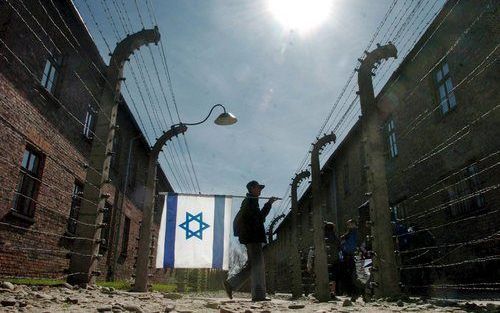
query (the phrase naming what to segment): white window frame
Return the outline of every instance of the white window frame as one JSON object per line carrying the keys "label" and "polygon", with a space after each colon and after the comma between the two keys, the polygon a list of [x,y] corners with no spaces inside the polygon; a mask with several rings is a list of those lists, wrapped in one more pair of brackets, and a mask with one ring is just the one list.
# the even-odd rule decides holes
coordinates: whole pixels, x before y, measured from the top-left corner
{"label": "white window frame", "polygon": [[55,92],[56,85],[59,75],[62,63],[62,58],[60,57],[49,56],[49,57],[46,61],[45,65],[40,82],[43,87],[52,94]]}
{"label": "white window frame", "polygon": [[96,118],[96,112],[90,105],[86,113],[85,120],[83,124],[83,134],[86,138],[91,139],[93,139],[94,135],[94,126]]}
{"label": "white window frame", "polygon": [[454,88],[450,74],[449,65],[445,60],[439,67],[434,74],[436,84],[439,103],[441,109],[441,113],[444,115],[456,108],[457,104],[455,95],[453,91]]}
{"label": "white window frame", "polygon": [[394,157],[398,156],[399,152],[397,145],[396,135],[395,130],[395,126],[394,119],[390,118],[388,122],[386,124],[386,128],[388,141],[390,156],[392,158],[396,158]]}

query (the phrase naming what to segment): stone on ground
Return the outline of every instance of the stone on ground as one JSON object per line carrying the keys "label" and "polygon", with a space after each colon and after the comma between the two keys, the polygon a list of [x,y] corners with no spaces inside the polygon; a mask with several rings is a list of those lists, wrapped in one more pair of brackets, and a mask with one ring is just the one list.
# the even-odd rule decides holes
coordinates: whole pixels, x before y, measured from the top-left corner
{"label": "stone on ground", "polygon": [[351,300],[347,299],[345,300],[344,301],[342,305],[344,307],[352,306],[353,304]]}
{"label": "stone on ground", "polygon": [[5,299],[0,302],[2,306],[7,307],[11,306],[15,306],[17,302],[17,300],[13,298],[7,298],[9,299]]}
{"label": "stone on ground", "polygon": [[287,307],[290,309],[301,309],[305,307],[305,305],[303,304],[292,304]]}
{"label": "stone on ground", "polygon": [[11,282],[5,281],[6,282],[1,282],[0,284],[0,288],[4,289],[13,290],[15,289],[15,287]]}

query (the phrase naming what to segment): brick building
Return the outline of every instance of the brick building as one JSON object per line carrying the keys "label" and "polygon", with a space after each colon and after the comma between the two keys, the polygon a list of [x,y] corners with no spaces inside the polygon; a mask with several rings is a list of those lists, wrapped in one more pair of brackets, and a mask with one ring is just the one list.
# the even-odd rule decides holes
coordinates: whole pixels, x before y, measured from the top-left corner
{"label": "brick building", "polygon": [[[84,238],[75,238],[76,227],[96,227],[92,225],[83,225],[78,220],[81,201],[90,201],[81,197],[83,188],[98,188],[86,182],[86,172],[99,170],[88,166],[91,145],[102,144],[106,141],[93,135],[99,105],[98,101],[104,84],[103,76],[106,66],[93,40],[71,0],[61,0],[46,2],[22,1],[0,1],[0,135],[2,139],[0,145],[0,276],[64,277],[64,272],[68,267],[70,247],[75,240],[88,240]],[[100,279],[128,279],[132,274],[142,211],[147,160],[150,147],[123,98],[119,106],[117,121],[120,130],[115,138],[108,201],[102,237],[107,241],[101,245],[101,257],[98,267],[103,274]],[[157,192],[173,191],[165,173],[158,167]],[[159,280],[164,276],[158,271],[154,279]]]}
{"label": "brick building", "polygon": [[[472,2],[448,1],[376,97],[378,108],[384,122],[380,127],[386,139],[386,170],[389,201],[391,206],[401,280],[404,289],[411,292],[486,291],[495,287],[494,280],[500,273],[498,235],[499,230],[500,180],[499,159],[500,113],[498,109],[498,17],[498,1],[478,1]],[[343,223],[350,218],[358,219],[362,238],[369,233],[363,222],[369,219],[364,161],[361,152],[361,128],[358,121],[321,170],[325,202],[323,206],[324,218],[336,222],[340,233],[345,230]],[[268,246],[266,254],[281,257],[274,263],[283,265],[290,246],[291,219],[287,217],[277,231],[277,240]],[[312,236],[306,232],[313,225],[308,214],[301,214],[298,227],[300,250],[312,245]],[[276,275],[277,290],[290,291],[290,281],[286,275]],[[310,194],[307,190],[300,201],[300,212],[310,212]]]}

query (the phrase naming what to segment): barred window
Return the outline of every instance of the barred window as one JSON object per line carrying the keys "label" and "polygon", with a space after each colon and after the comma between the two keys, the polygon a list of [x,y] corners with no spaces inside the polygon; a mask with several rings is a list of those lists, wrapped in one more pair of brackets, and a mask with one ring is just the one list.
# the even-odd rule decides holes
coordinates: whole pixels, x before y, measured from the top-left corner
{"label": "barred window", "polygon": [[395,127],[394,120],[391,118],[386,124],[386,128],[388,144],[390,155],[391,158],[395,158],[398,154],[398,149],[396,139]]}
{"label": "barred window", "polygon": [[34,217],[36,201],[40,184],[40,180],[42,171],[43,156],[30,147],[26,147],[24,152],[21,166],[20,177],[13,203],[13,210],[17,213],[30,218]]}
{"label": "barred window", "polygon": [[391,219],[394,221],[401,220],[405,219],[408,215],[407,205],[404,201],[398,203],[393,205],[390,207],[391,211]]}
{"label": "barred window", "polygon": [[103,218],[102,222],[105,226],[101,228],[101,235],[100,237],[104,242],[100,244],[99,249],[99,254],[104,255],[108,249],[109,245],[110,229],[111,215],[112,205],[106,202],[105,207],[105,209],[103,213]]}
{"label": "barred window", "polygon": [[86,138],[91,139],[94,137],[95,124],[96,116],[96,112],[90,105],[87,110],[83,127],[83,134]]}
{"label": "barred window", "polygon": [[447,62],[445,62],[440,65],[435,73],[435,77],[437,89],[438,89],[439,101],[442,113],[445,114],[456,107],[456,99],[453,90],[453,85],[449,70],[449,66]]}
{"label": "barred window", "polygon": [[111,166],[114,170],[119,171],[120,161],[121,140],[121,135],[119,131],[115,131],[114,137],[113,140],[113,145],[112,150],[113,148],[113,153],[111,157]]}
{"label": "barred window", "polygon": [[123,228],[122,239],[121,251],[120,256],[122,257],[126,257],[128,253],[129,236],[130,230],[130,226],[131,220],[126,215]]}
{"label": "barred window", "polygon": [[461,172],[456,183],[448,188],[448,193],[450,205],[449,206],[449,212],[452,217],[463,215],[485,207],[484,195],[480,192],[481,188],[481,183],[478,174],[478,169],[476,163],[468,166],[465,170]]}
{"label": "barred window", "polygon": [[68,233],[73,235],[76,234],[77,221],[78,221],[80,209],[81,208],[83,192],[83,186],[80,182],[75,182],[73,188],[71,206],[68,220],[67,231]]}

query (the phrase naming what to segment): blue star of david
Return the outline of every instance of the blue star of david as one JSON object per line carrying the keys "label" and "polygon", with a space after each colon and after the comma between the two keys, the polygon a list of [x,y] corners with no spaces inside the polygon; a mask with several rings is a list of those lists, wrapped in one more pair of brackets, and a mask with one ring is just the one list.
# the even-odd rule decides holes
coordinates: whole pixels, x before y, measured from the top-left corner
{"label": "blue star of david", "polygon": [[[199,213],[195,215],[193,215],[188,212],[186,212],[186,221],[178,226],[180,227],[186,231],[186,240],[189,239],[194,236],[195,237],[201,240],[202,240],[203,230],[207,229],[209,226],[207,223],[203,222],[202,216],[202,212]],[[190,222],[193,222],[191,221],[198,223],[198,230],[194,231],[190,228]]]}

